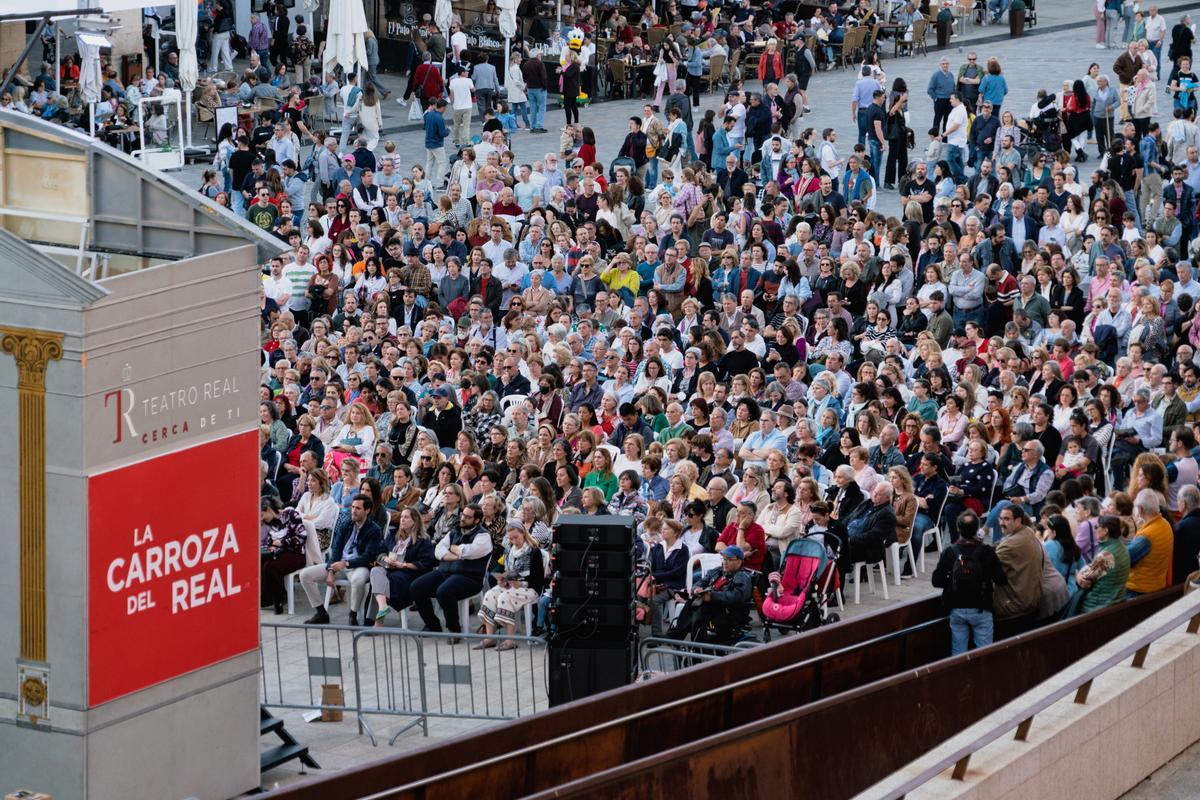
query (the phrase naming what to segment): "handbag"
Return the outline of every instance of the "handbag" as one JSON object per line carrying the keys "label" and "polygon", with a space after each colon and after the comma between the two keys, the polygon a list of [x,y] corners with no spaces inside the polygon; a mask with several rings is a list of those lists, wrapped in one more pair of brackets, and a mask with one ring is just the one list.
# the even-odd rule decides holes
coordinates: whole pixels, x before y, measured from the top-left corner
{"label": "handbag", "polygon": [[409,104],[408,117],[408,121],[418,121],[422,120],[423,116],[419,102],[415,100]]}

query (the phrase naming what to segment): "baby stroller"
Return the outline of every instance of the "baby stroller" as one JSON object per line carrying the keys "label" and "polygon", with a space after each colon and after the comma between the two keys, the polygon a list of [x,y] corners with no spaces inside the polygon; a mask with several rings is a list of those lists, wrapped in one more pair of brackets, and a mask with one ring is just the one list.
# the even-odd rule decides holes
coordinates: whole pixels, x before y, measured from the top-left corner
{"label": "baby stroller", "polygon": [[770,574],[771,589],[764,599],[761,610],[764,640],[770,641],[771,629],[800,632],[810,630],[839,620],[839,615],[829,612],[829,602],[839,587],[840,579],[836,566],[836,556],[841,544],[835,535],[827,533],[807,536],[790,542],[784,555],[782,571]]}

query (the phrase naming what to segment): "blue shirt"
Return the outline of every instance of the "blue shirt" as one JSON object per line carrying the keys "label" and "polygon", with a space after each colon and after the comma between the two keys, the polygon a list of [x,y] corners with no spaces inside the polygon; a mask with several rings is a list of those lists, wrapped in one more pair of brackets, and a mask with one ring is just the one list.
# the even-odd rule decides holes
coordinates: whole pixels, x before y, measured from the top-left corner
{"label": "blue shirt", "polygon": [[871,76],[866,76],[859,79],[856,83],[852,91],[852,103],[856,105],[859,110],[867,108],[873,101],[873,96],[874,92],[881,89],[879,82]]}
{"label": "blue shirt", "polygon": [[[999,108],[1002,104],[1008,92],[1007,84],[1003,75],[994,75],[989,73],[984,76],[980,85],[980,96],[983,101],[993,104],[994,107]],[[993,114],[997,113],[993,110]]]}
{"label": "blue shirt", "polygon": [[436,149],[442,147],[449,133],[444,117],[435,107],[425,112],[423,119],[426,149]]}
{"label": "blue shirt", "polygon": [[955,79],[952,73],[943,72],[940,68],[934,72],[929,81],[927,88],[927,95],[931,98],[937,100],[948,100],[955,90]]}
{"label": "blue shirt", "polygon": [[[768,434],[763,434],[761,430],[752,432],[743,442],[743,447],[753,451],[765,448],[774,448],[786,455],[787,451],[787,437],[775,428]],[[753,466],[766,467],[766,460],[746,460],[744,466]]]}
{"label": "blue shirt", "polygon": [[1119,427],[1134,430],[1140,439],[1143,446],[1149,450],[1159,446],[1162,442],[1163,424],[1162,416],[1152,408],[1148,408],[1144,414],[1138,414],[1136,407],[1126,412]]}

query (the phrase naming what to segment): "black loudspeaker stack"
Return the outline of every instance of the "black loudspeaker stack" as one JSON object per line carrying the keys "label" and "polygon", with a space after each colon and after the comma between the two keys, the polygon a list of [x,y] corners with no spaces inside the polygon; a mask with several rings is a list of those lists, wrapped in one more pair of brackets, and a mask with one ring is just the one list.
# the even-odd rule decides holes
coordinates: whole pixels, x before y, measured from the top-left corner
{"label": "black loudspeaker stack", "polygon": [[553,706],[630,684],[637,667],[637,630],[634,614],[635,521],[632,517],[618,516],[565,515],[559,518],[554,534],[552,562],[554,599],[551,612],[551,623],[555,632],[549,646],[549,702]]}

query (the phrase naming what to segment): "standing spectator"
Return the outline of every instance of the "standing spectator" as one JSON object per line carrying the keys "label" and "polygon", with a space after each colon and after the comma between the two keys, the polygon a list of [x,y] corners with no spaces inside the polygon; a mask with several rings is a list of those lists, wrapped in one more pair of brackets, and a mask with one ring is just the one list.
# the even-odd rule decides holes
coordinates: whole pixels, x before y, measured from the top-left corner
{"label": "standing spectator", "polygon": [[474,85],[478,109],[481,117],[493,109],[495,99],[500,87],[497,73],[495,68],[490,62],[485,54],[480,54],[471,73],[471,79]]}
{"label": "standing spectator", "polygon": [[558,69],[561,82],[561,100],[564,109],[565,121],[567,125],[580,123],[577,102],[581,84],[581,72],[579,55],[573,51],[568,51],[566,57],[566,63]]}
{"label": "standing spectator", "polygon": [[423,121],[425,136],[426,159],[425,166],[426,174],[434,187],[439,189],[444,186],[444,178],[447,168],[447,161],[444,143],[450,132],[445,122],[444,113],[447,106],[446,100],[439,97],[424,114]]}
{"label": "standing spectator", "polygon": [[947,145],[947,152],[946,157],[950,164],[953,180],[956,185],[965,182],[963,149],[967,146],[969,122],[966,107],[958,93],[953,93],[950,98],[951,109],[948,115],[944,131],[941,138]]}
{"label": "standing spectator", "polygon": [[210,48],[209,73],[217,72],[218,57],[223,62],[225,70],[233,71],[233,64],[230,43],[231,37],[234,30],[234,10],[232,0],[216,0],[212,28],[213,32]]}
{"label": "standing spectator", "polygon": [[1164,17],[1158,13],[1157,5],[1150,5],[1149,14],[1145,21],[1145,37],[1150,49],[1155,56],[1156,68],[1155,81],[1161,80],[1162,46],[1167,34],[1167,25]]}
{"label": "standing spectator", "polygon": [[879,83],[872,75],[871,66],[862,66],[860,77],[853,88],[850,105],[851,109],[851,121],[857,124],[857,143],[861,145],[866,144],[869,126],[871,122],[862,114],[873,102],[874,93],[882,88]]}
{"label": "standing spectator", "polygon": [[[867,108],[859,111],[859,119],[866,118],[867,142],[870,157],[869,170],[873,179],[878,183],[881,172],[884,141],[884,126],[887,115],[883,107],[884,99],[884,93],[881,88],[873,92],[872,99]],[[898,146],[906,147],[906,143]]]}
{"label": "standing spectator", "polygon": [[948,610],[951,633],[951,656],[967,652],[969,642],[973,637],[976,650],[993,642],[993,586],[1006,586],[1008,578],[993,548],[979,539],[981,528],[979,518],[974,512],[967,510],[956,519],[957,541],[943,550],[932,575],[932,586],[943,589],[943,603]]}
{"label": "standing spectator", "polygon": [[[908,86],[902,78],[895,78],[892,89],[887,99],[885,109],[884,131],[887,144],[887,154],[885,174],[882,182],[883,188],[890,190],[895,189],[898,181],[903,184],[908,173],[908,154],[907,131],[905,120],[908,98]],[[910,192],[909,199],[916,199]]]}
{"label": "standing spectator", "polygon": [[258,14],[250,14],[250,26],[247,36],[247,43],[250,49],[258,54],[260,61],[265,64],[270,61],[270,33],[267,25],[262,22]]}
{"label": "standing spectator", "polygon": [[450,80],[448,92],[450,96],[453,122],[452,129],[453,140],[457,146],[464,147],[470,143],[470,132],[472,111],[474,106],[472,96],[476,86],[468,76],[468,69],[466,65],[459,65],[457,76]]}
{"label": "standing spectator", "polygon": [[530,107],[530,131],[537,133],[545,133],[544,122],[548,84],[548,80],[545,66],[539,58],[532,57],[521,62],[521,71],[524,81]]}
{"label": "standing spectator", "polygon": [[391,93],[378,79],[377,73],[379,68],[380,60],[379,43],[377,38],[369,28],[364,34],[364,41],[367,59],[366,80],[366,85],[374,85],[382,98],[386,100]]}
{"label": "standing spectator", "polygon": [[1018,505],[1005,506],[999,515],[999,523],[1004,536],[994,551],[1006,576],[1005,582],[993,586],[993,604],[995,619],[1010,621],[1017,630],[1023,630],[1035,621],[1041,596],[1044,550],[1024,510]]}
{"label": "standing spectator", "polygon": [[1113,132],[1114,114],[1120,102],[1120,95],[1116,88],[1111,86],[1107,75],[1099,75],[1096,80],[1096,90],[1091,95],[1091,110],[1093,129],[1097,146],[1098,156],[1102,158],[1109,153],[1110,143]]}
{"label": "standing spectator", "polygon": [[315,50],[314,43],[308,35],[308,28],[303,24],[297,23],[296,32],[291,42],[291,48],[290,55],[294,63],[296,82],[306,85],[310,82],[312,72],[312,56]]}
{"label": "standing spectator", "polygon": [[269,54],[273,65],[277,67],[288,63],[289,47],[290,42],[289,37],[290,22],[287,9],[283,3],[276,3],[273,9],[271,21],[272,37]]}
{"label": "standing spectator", "polygon": [[405,105],[409,98],[415,94],[416,100],[421,104],[421,108],[426,109],[433,100],[441,97],[445,90],[444,83],[440,70],[440,65],[433,62],[431,53],[427,50],[422,56],[422,63],[413,70],[403,96],[396,101],[401,105]]}
{"label": "standing spectator", "polygon": [[347,84],[339,91],[343,107],[339,145],[340,150],[345,151],[351,133],[356,129],[361,108],[362,91],[358,85],[358,78],[357,71],[351,71],[347,76]]}
{"label": "standing spectator", "polygon": [[934,110],[934,115],[932,127],[940,131],[944,128],[946,120],[951,111],[951,104],[950,100],[955,88],[955,78],[949,71],[949,59],[944,57],[939,62],[939,69],[932,74],[927,85],[927,95],[933,100]]}

